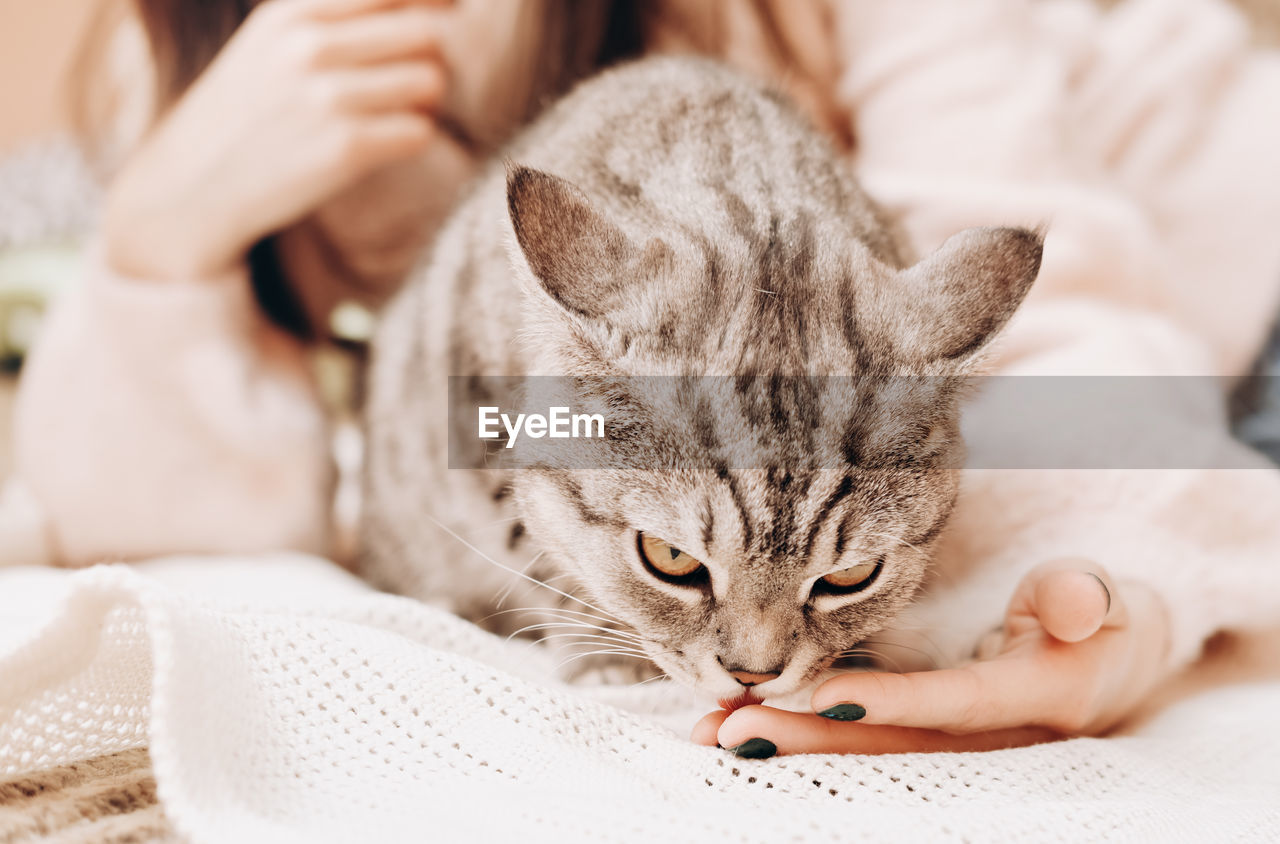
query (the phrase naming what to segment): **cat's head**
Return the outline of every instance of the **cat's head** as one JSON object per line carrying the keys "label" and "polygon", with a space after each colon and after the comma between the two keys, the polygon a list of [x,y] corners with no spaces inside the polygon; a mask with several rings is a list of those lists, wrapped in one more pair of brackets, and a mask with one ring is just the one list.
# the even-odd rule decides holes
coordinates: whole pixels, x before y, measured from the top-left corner
{"label": "cat's head", "polygon": [[525,339],[535,373],[585,376],[570,402],[611,414],[608,439],[582,442],[583,460],[547,463],[516,473],[514,484],[528,529],[600,608],[629,623],[661,669],[715,697],[735,697],[749,683],[760,698],[789,695],[811,683],[832,660],[882,628],[910,601],[923,580],[931,551],[954,505],[962,453],[958,424],[961,378],[1022,300],[1039,270],[1041,237],[1024,229],[975,229],[958,234],[916,265],[900,270],[878,259],[838,221],[792,216],[762,220],[754,240],[748,227],[710,218],[698,227],[622,225],[564,179],[518,166],[508,172],[508,200],[515,238],[511,252],[536,319]]}

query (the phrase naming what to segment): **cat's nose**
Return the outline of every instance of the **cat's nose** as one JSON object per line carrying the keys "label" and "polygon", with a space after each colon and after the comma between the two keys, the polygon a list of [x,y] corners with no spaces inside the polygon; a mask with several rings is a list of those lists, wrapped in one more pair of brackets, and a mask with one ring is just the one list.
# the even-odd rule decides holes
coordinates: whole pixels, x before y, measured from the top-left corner
{"label": "cat's nose", "polygon": [[776,678],[780,675],[781,671],[776,671],[764,673],[756,673],[740,670],[729,670],[730,675],[736,680],[744,686],[752,686],[763,683]]}

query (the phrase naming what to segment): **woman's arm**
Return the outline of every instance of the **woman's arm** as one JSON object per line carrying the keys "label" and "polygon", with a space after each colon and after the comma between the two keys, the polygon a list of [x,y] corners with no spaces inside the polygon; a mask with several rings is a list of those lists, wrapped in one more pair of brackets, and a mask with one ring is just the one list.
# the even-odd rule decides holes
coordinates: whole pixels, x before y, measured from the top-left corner
{"label": "woman's arm", "polygon": [[1144,581],[1171,606],[1171,667],[1196,656],[1202,639],[1217,629],[1255,625],[1280,615],[1280,592],[1272,589],[1280,547],[1280,474],[1229,434],[1225,409],[1229,377],[1245,372],[1280,309],[1280,243],[1270,232],[1280,215],[1280,121],[1262,118],[1280,93],[1280,57],[1251,47],[1245,24],[1228,5],[1207,0],[1130,0],[1105,17],[1088,3],[1045,6],[1020,0],[980,0],[963,8],[938,0],[880,4],[858,0],[837,5],[847,61],[842,91],[857,118],[860,170],[871,193],[897,210],[916,241],[925,247],[962,227],[985,223],[1048,224],[1042,273],[993,357],[996,373],[1025,376],[1187,376],[1188,390],[1217,385],[1217,420],[1194,418],[1196,404],[1169,406],[1167,417],[1195,429],[1207,469],[971,472],[953,528],[954,553],[941,564],[966,572],[979,563],[1013,567],[1002,595],[987,599],[992,624],[1017,576],[1040,562],[1064,555],[1088,556],[1118,578]]}
{"label": "woman's arm", "polygon": [[256,308],[244,269],[234,269],[219,277],[160,281],[128,278],[109,270],[95,247],[81,285],[57,301],[23,374],[15,415],[16,476],[40,505],[57,562],[73,565],[183,551],[212,552],[293,548],[321,553],[327,549],[329,476],[326,422],[310,382],[301,344],[267,323]]}
{"label": "woman's arm", "polygon": [[[1212,376],[1239,372],[1257,350],[1277,308],[1280,250],[1270,228],[1280,216],[1280,123],[1260,118],[1280,94],[1280,66],[1274,57],[1250,52],[1238,19],[1220,3],[1131,1],[1105,22],[1089,4],[1038,6],[1018,0],[865,2],[835,4],[847,62],[841,90],[858,119],[859,169],[869,191],[895,211],[923,247],[966,225],[1049,223],[1041,276],[994,359],[1001,375]],[[939,557],[938,601],[923,603],[912,621],[935,627],[945,662],[957,663],[981,646],[981,659],[962,668],[903,675],[847,674],[826,683],[813,697],[814,712],[842,704],[825,718],[758,707],[711,714],[694,731],[698,741],[754,750],[821,752],[983,749],[1109,729],[1161,679],[1192,660],[1213,631],[1272,625],[1280,614],[1280,473],[1229,435],[1224,388],[1216,397],[1217,423],[1187,416],[1184,422],[1202,436],[1200,462],[1234,469],[995,470],[970,472]]]}
{"label": "woman's arm", "polygon": [[267,0],[256,6],[209,66],[145,137],[114,179],[105,201],[102,229],[81,285],[56,304],[23,376],[15,422],[18,480],[42,512],[55,557],[69,565],[171,552],[243,551],[290,548],[321,552],[327,549],[330,481],[325,420],[311,386],[303,349],[297,341],[272,327],[258,311],[244,264],[252,244],[316,212],[323,203],[386,167],[420,156],[439,135],[432,113],[446,91],[439,47],[449,12],[426,0]]}

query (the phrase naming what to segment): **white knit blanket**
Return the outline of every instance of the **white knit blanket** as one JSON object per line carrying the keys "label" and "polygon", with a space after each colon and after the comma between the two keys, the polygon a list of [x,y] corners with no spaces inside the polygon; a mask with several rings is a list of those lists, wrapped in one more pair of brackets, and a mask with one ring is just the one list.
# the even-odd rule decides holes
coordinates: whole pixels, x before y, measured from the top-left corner
{"label": "white knit blanket", "polygon": [[324,560],[286,555],[254,558],[176,559],[71,572],[46,569],[0,569],[0,778],[134,747],[149,746],[163,806],[177,830],[200,842],[489,840],[590,841],[993,840],[1273,840],[1280,826],[1280,683],[1217,688],[1167,709],[1129,736],[1071,741],[995,753],[880,756],[793,756],[755,762],[689,743],[685,735],[699,712],[685,691],[658,683],[592,691],[565,687],[552,678],[554,659],[534,645],[505,642],[435,608],[374,592]]}

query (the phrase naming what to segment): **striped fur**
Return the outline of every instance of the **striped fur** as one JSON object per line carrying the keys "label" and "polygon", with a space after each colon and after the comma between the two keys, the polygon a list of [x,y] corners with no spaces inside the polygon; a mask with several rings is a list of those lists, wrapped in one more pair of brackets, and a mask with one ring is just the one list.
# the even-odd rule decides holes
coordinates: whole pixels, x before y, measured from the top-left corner
{"label": "striped fur", "polygon": [[[1015,310],[1038,271],[1041,237],[1023,229],[970,229],[914,266],[830,146],[778,94],[701,59],[652,59],[602,74],[550,109],[487,171],[444,229],[423,268],[389,309],[377,339],[371,372],[362,566],[375,582],[484,620],[513,586],[513,576],[459,546],[456,536],[507,567],[557,581],[638,634],[658,667],[718,697],[741,691],[725,667],[783,675],[757,688],[768,697],[804,688],[838,654],[888,623],[915,594],[957,493],[959,375],[973,370],[981,348]],[[591,375],[575,401],[605,403],[627,419],[597,451],[592,472],[554,462],[516,472],[448,470],[447,376]],[[659,537],[705,561],[712,575],[706,591],[660,583],[643,569],[636,551],[637,530]],[[810,599],[814,580],[839,568],[883,559],[878,582],[856,597]],[[515,585],[512,605],[542,606],[557,596]],[[475,399],[503,405],[491,381],[462,380]],[[700,391],[677,387],[681,376],[724,376]],[[474,435],[465,419],[454,433],[455,446]]]}

